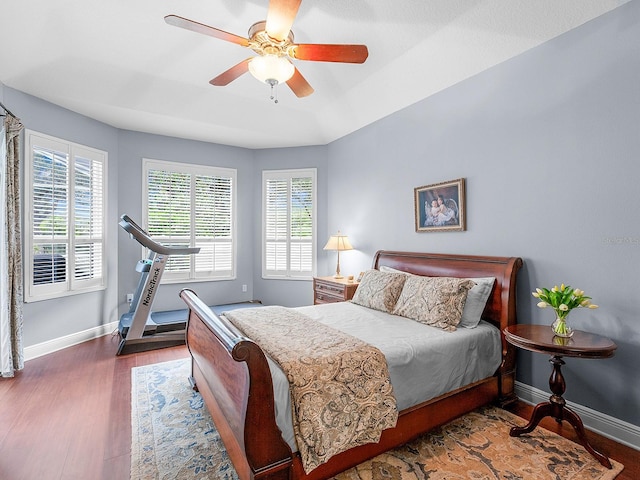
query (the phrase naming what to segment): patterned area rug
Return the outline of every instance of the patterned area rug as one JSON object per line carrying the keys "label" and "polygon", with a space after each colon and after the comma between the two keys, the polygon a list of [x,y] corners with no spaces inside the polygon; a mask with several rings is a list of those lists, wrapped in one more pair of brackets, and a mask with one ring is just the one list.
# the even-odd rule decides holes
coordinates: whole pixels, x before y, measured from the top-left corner
{"label": "patterned area rug", "polygon": [[[410,443],[375,458],[339,475],[339,480],[436,480],[453,479],[486,480],[493,479],[516,480],[542,479],[565,480],[612,480],[622,471],[623,465],[613,461],[613,470],[604,468],[579,445],[539,427],[530,434],[516,438],[508,437],[511,426],[527,424],[524,420],[501,409],[485,408],[466,415]],[[169,362],[132,369],[132,435],[131,480],[147,480],[151,479],[174,480],[236,479],[237,475],[199,394],[191,390],[188,380],[190,365],[188,359]]]}

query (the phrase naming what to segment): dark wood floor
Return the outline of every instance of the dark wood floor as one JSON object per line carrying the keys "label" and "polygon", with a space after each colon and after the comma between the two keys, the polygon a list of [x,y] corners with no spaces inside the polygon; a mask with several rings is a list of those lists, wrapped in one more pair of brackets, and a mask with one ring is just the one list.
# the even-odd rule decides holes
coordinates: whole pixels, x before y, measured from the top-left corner
{"label": "dark wood floor", "polygon": [[[12,379],[0,379],[0,479],[7,480],[116,480],[129,479],[131,430],[130,413],[131,367],[188,357],[186,346],[116,357],[117,341],[110,335],[26,362],[25,369]],[[589,440],[596,449],[625,465],[625,469],[617,480],[635,480],[640,478],[640,452],[589,432]],[[544,427],[575,440],[572,427],[551,420],[542,422]],[[513,411],[527,419],[532,408],[520,402]]]}

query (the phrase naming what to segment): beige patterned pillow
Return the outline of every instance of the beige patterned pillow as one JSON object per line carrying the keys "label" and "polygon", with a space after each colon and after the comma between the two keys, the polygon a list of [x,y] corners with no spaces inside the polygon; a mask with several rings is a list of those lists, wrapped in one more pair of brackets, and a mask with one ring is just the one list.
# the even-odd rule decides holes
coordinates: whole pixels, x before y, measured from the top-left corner
{"label": "beige patterned pillow", "polygon": [[468,291],[476,284],[472,280],[461,278],[407,276],[403,289],[392,313],[409,318],[428,325],[440,328],[446,331],[455,331],[460,321]]}
{"label": "beige patterned pillow", "polygon": [[395,273],[387,273],[376,270],[368,270],[364,274],[352,299],[353,303],[370,308],[390,313],[393,311],[397,300],[403,288],[407,275]]}

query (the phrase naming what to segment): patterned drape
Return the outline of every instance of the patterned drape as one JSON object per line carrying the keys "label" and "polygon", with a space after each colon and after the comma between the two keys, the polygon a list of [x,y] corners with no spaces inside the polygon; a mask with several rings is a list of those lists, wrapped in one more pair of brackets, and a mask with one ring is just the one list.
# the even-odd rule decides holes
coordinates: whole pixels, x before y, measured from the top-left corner
{"label": "patterned drape", "polygon": [[2,303],[2,315],[0,315],[0,376],[5,377],[12,377],[15,371],[24,368],[24,357],[22,336],[23,318],[23,287],[20,204],[20,134],[24,127],[19,120],[10,115],[6,115],[4,123],[6,142],[6,155],[4,164],[5,170],[4,174],[5,186],[4,190],[5,198],[1,200],[5,218],[5,239],[6,249],[2,252],[4,257],[2,263],[7,266],[2,273],[2,298],[7,301]]}

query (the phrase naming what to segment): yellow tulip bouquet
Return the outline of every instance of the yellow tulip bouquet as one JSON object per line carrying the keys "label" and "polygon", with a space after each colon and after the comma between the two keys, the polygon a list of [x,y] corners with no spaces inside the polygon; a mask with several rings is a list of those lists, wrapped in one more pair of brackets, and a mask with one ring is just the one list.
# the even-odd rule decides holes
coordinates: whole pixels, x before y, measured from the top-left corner
{"label": "yellow tulip bouquet", "polygon": [[561,287],[555,286],[551,289],[543,288],[536,288],[536,292],[532,292],[533,297],[537,298],[541,301],[536,305],[540,308],[552,307],[555,312],[557,319],[553,325],[553,329],[556,334],[562,336],[570,336],[572,332],[571,328],[566,325],[566,319],[571,310],[578,308],[584,308],[595,309],[599,306],[591,303],[591,297],[585,295],[585,291],[578,289],[572,289],[569,285],[561,284]]}

